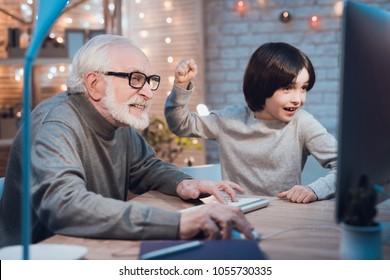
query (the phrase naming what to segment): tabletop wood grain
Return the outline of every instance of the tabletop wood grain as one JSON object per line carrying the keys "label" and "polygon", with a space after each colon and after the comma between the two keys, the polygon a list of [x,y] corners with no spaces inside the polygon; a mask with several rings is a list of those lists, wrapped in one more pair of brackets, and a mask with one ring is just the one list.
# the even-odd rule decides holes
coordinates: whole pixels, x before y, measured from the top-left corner
{"label": "tabletop wood grain", "polygon": [[[335,200],[329,200],[319,201],[307,204],[298,204],[272,197],[265,197],[270,200],[269,206],[246,214],[247,219],[252,223],[263,239],[259,243],[260,248],[267,254],[270,259],[279,260],[295,259],[300,260],[326,260],[339,259],[340,227],[335,221]],[[46,243],[75,244],[89,248],[85,259],[138,259],[139,253],[140,241],[118,240],[110,240],[83,238],[56,235],[42,242]],[[146,204],[174,211],[194,206],[176,197],[164,195],[156,191],[152,191],[132,199]],[[390,199],[378,205],[378,220],[390,222]],[[390,244],[386,243],[383,247],[383,259],[390,259]]]}

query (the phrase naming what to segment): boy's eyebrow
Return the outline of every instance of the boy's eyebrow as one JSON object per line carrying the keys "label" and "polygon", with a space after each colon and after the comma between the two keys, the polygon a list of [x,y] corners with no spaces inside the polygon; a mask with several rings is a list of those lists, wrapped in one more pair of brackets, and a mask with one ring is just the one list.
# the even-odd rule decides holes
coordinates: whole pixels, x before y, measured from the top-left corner
{"label": "boy's eyebrow", "polygon": [[[297,82],[296,81],[292,81],[291,83],[286,86],[289,86],[291,87],[297,85]],[[309,81],[305,81],[307,82],[303,83],[303,86],[308,86],[309,85]]]}

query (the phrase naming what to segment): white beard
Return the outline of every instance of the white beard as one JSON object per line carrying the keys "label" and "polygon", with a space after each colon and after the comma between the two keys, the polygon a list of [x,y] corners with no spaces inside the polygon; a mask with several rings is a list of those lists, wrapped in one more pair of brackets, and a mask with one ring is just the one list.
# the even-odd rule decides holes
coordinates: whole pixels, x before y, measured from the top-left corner
{"label": "white beard", "polygon": [[[135,95],[129,99],[126,103],[118,103],[115,99],[115,92],[110,82],[108,82],[107,85],[106,96],[102,99],[102,103],[115,120],[121,123],[132,127],[138,130],[142,130],[146,128],[149,124],[149,118],[148,113],[151,105],[150,101],[146,101],[138,95]],[[129,111],[129,104],[134,104],[145,105],[145,110],[140,116],[136,116],[132,115]]]}

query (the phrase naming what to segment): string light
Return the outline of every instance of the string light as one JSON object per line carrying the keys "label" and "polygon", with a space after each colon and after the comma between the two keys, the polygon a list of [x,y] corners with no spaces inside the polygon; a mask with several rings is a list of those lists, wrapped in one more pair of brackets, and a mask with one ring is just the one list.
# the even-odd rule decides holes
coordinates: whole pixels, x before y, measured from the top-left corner
{"label": "string light", "polygon": [[169,63],[173,63],[173,57],[171,56],[170,55],[167,59],[168,64]]}
{"label": "string light", "polygon": [[57,72],[57,68],[55,66],[51,66],[53,67],[50,67],[49,72],[53,74],[54,76]]}
{"label": "string light", "polygon": [[113,3],[109,3],[108,8],[108,9],[112,14],[115,10],[115,4]]}
{"label": "string light", "polygon": [[139,16],[140,19],[144,19],[145,18],[145,14],[142,12],[140,12],[138,16]]}
{"label": "string light", "polygon": [[57,43],[62,44],[64,43],[64,39],[61,37],[57,37],[56,39]]}
{"label": "string light", "polygon": [[15,72],[15,77],[14,77],[16,81],[21,81],[21,80],[24,75],[24,69],[22,68],[18,68],[20,69],[16,69]]}
{"label": "string light", "polygon": [[32,9],[29,5],[25,4],[21,4],[20,8],[21,10],[21,14],[24,19],[28,21],[30,21],[32,17],[33,11],[32,13]]}
{"label": "string light", "polygon": [[147,30],[144,30],[140,31],[140,35],[143,39],[144,38],[148,37],[148,31]]}
{"label": "string light", "polygon": [[320,24],[320,18],[317,16],[315,15],[311,17],[309,21],[311,27],[313,28],[317,28]]}
{"label": "string light", "polygon": [[104,18],[103,17],[99,15],[98,17],[97,15],[97,22],[102,25],[105,23]]}
{"label": "string light", "polygon": [[334,4],[334,9],[336,16],[340,16],[338,17],[342,16],[343,13],[344,3],[343,1],[339,1]]}
{"label": "string light", "polygon": [[260,6],[266,6],[264,5],[268,4],[268,0],[257,0],[257,1]]}
{"label": "string light", "polygon": [[238,0],[236,3],[235,8],[238,13],[242,16],[244,16],[245,15],[247,10],[247,6],[246,2],[242,0]]}
{"label": "string light", "polygon": [[205,116],[209,115],[209,110],[205,104],[198,104],[196,108],[197,111],[200,116]]}
{"label": "string light", "polygon": [[65,23],[67,24],[71,24],[73,21],[74,20],[70,17],[66,17],[65,19]]}
{"label": "string light", "polygon": [[164,7],[169,10],[173,8],[171,7],[173,6],[171,1],[165,1],[164,3]]}
{"label": "string light", "polygon": [[291,15],[289,11],[284,11],[280,14],[280,18],[279,16],[281,22],[286,23],[290,21],[291,19]]}
{"label": "string light", "polygon": [[172,17],[167,17],[166,20],[167,23],[169,24],[173,22],[173,21]]}
{"label": "string light", "polygon": [[169,44],[173,41],[172,40],[170,37],[166,37],[165,39],[165,43],[168,44]]}

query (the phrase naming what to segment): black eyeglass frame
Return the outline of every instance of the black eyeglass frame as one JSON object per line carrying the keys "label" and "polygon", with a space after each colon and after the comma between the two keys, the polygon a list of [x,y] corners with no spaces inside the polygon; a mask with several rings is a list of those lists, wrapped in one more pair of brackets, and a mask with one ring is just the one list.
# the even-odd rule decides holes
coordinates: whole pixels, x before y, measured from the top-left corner
{"label": "black eyeglass frame", "polygon": [[[117,72],[111,71],[107,71],[105,72],[101,72],[101,74],[112,76],[128,78],[129,86],[135,89],[140,89],[144,86],[147,81],[150,86],[150,80],[154,78],[158,78],[154,81],[157,81],[158,83],[156,88],[154,89],[151,88],[152,91],[156,91],[158,88],[160,84],[161,78],[159,75],[152,75],[148,76],[145,74],[141,72],[136,71],[128,73],[124,72]],[[131,84],[131,78],[133,74],[139,74],[144,76],[145,78],[143,83],[142,86],[135,86]]]}

